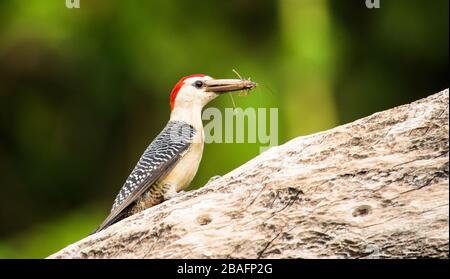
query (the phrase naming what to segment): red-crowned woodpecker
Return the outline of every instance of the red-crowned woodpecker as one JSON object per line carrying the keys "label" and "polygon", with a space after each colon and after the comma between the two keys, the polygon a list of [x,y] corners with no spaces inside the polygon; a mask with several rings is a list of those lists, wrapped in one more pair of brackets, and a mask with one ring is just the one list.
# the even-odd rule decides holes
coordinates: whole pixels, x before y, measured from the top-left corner
{"label": "red-crowned woodpecker", "polygon": [[97,232],[102,230],[126,217],[158,204],[177,195],[181,191],[187,187],[193,179],[198,169],[202,156],[204,144],[204,134],[201,114],[204,106],[221,94],[228,92],[256,88],[256,83],[247,80],[235,79],[215,79],[202,74],[195,74],[183,78],[177,82],[170,95],[170,106],[171,110],[170,119],[166,126],[146,149],[122,187],[115,200],[109,215],[95,231]]}

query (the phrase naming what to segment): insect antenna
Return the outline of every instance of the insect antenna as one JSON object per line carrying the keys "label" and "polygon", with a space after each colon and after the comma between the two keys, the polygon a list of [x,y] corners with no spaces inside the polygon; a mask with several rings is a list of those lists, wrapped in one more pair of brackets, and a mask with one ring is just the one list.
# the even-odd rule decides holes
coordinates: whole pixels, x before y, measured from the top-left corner
{"label": "insect antenna", "polygon": [[[239,94],[239,96],[248,96],[250,93],[250,89],[248,89],[241,91]],[[234,69],[231,70],[238,76],[240,80],[244,80],[240,74]],[[250,81],[250,78],[247,79]]]}

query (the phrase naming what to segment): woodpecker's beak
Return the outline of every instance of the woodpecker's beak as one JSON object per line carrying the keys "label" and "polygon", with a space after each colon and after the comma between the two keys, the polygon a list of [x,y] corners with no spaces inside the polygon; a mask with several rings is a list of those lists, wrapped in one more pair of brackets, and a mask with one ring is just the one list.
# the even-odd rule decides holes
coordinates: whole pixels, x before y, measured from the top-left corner
{"label": "woodpecker's beak", "polygon": [[248,80],[234,79],[214,79],[212,80],[207,80],[205,81],[206,91],[213,92],[218,93],[216,94],[221,94],[233,91],[236,91],[256,88],[257,84],[253,82]]}

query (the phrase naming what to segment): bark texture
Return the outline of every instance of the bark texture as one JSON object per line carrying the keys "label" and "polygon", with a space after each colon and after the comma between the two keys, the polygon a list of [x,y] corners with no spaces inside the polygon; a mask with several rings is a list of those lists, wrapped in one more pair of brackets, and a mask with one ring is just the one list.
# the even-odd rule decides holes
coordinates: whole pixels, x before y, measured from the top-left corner
{"label": "bark texture", "polygon": [[446,90],[422,100],[381,112],[348,124],[313,135],[296,138],[283,145],[272,148],[224,176],[210,182],[202,188],[149,209],[128,218],[99,233],[88,237],[61,250],[48,258],[413,258],[422,257],[449,258],[449,111],[448,106],[449,92]]}

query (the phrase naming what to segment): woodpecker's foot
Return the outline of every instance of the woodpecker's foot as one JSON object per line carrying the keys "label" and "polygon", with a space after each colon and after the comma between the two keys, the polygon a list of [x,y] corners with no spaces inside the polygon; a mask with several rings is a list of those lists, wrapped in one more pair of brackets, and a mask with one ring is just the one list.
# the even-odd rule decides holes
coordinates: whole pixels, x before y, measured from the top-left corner
{"label": "woodpecker's foot", "polygon": [[181,190],[181,191],[175,194],[172,198],[179,197],[185,195],[187,192],[183,190]]}
{"label": "woodpecker's foot", "polygon": [[212,177],[211,177],[206,184],[206,185],[214,181],[215,180],[216,180],[222,177],[223,176],[217,175]]}

